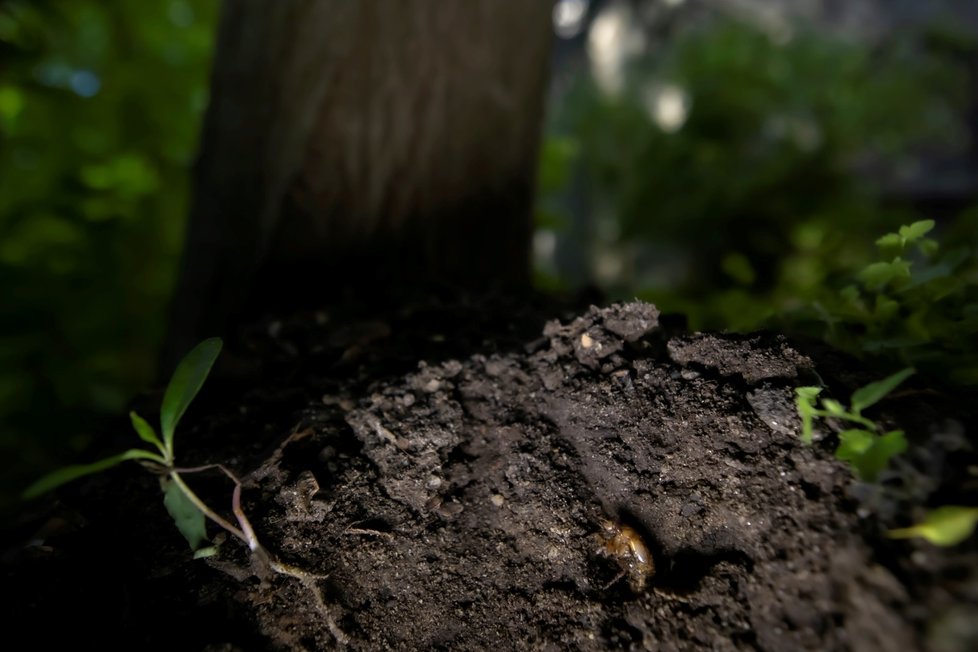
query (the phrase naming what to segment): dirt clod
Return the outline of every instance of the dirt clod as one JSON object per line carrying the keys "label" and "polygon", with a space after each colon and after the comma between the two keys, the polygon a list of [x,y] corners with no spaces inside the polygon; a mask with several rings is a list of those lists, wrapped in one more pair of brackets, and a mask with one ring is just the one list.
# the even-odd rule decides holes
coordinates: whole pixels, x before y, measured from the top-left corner
{"label": "dirt clod", "polygon": [[[647,304],[633,303],[588,311],[575,319],[547,323],[542,341],[450,358],[420,360],[413,372],[378,380],[325,386],[321,376],[304,389],[310,397],[293,429],[311,428],[310,435],[287,444],[252,472],[245,505],[266,548],[323,579],[310,588],[288,578],[241,582],[197,563],[192,596],[223,594],[231,619],[263,646],[281,649],[333,649],[347,636],[349,649],[539,650],[899,650],[924,649],[938,615],[926,581],[909,573],[889,548],[880,553],[882,536],[859,517],[848,491],[852,475],[826,448],[800,443],[792,388],[818,364],[778,336],[685,335],[669,338],[659,329],[658,310]],[[623,578],[623,567],[599,537],[605,521],[636,536],[651,556],[647,579]],[[226,543],[220,564],[241,555]],[[614,549],[635,554],[625,538]],[[335,623],[333,632],[322,617],[327,611]],[[287,323],[275,335],[289,337]]]}

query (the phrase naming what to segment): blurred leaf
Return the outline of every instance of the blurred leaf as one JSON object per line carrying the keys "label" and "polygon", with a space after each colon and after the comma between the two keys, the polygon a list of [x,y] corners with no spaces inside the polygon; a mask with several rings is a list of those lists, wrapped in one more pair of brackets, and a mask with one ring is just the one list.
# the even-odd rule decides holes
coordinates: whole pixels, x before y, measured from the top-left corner
{"label": "blurred leaf", "polygon": [[978,522],[978,507],[945,506],[932,510],[921,523],[907,528],[896,529],[888,531],[888,536],[892,538],[906,538],[921,537],[936,545],[943,546],[951,546],[959,544],[971,536]]}
{"label": "blurred leaf", "polygon": [[934,228],[935,224],[934,220],[921,220],[905,226],[901,226],[898,233],[906,245],[914,242],[921,238],[928,233]]}
{"label": "blurred leaf", "polygon": [[878,290],[895,282],[909,281],[910,277],[910,263],[899,258],[895,258],[889,262],[878,262],[869,264],[859,273],[858,277],[868,289]]}
{"label": "blurred leaf", "polygon": [[890,233],[883,236],[876,241],[877,246],[881,248],[902,250],[905,242],[905,239],[896,233]]}
{"label": "blurred leaf", "polygon": [[830,416],[845,416],[847,413],[846,409],[836,400],[827,398],[822,400],[822,405]]}
{"label": "blurred leaf", "polygon": [[804,443],[811,444],[813,437],[813,420],[816,411],[814,406],[816,398],[823,389],[819,387],[799,387],[795,389],[796,397],[796,405],[802,421],[802,429],[801,438]]}
{"label": "blurred leaf", "polygon": [[836,452],[836,458],[849,462],[858,477],[866,482],[872,482],[876,481],[880,473],[886,468],[893,457],[905,451],[907,447],[906,439],[902,431],[893,431],[880,436],[861,430],[849,430],[839,434],[840,444]]}
{"label": "blurred leaf", "polygon": [[851,398],[851,408],[854,413],[859,414],[865,409],[873,405],[890,393],[905,380],[915,373],[914,368],[906,368],[879,381],[867,385],[855,391]]}
{"label": "blurred leaf", "polygon": [[850,429],[839,433],[840,444],[836,452],[836,458],[852,462],[857,459],[867,451],[872,445],[877,436],[874,433],[860,429]]}
{"label": "blurred leaf", "polygon": [[918,246],[921,252],[928,258],[935,256],[940,249],[939,244],[936,240],[929,238],[925,238],[918,242]]}

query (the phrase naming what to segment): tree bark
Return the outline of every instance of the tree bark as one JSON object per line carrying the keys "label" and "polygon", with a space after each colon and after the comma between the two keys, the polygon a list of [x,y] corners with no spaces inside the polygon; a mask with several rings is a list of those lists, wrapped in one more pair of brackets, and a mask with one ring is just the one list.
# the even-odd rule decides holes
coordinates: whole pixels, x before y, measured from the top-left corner
{"label": "tree bark", "polygon": [[530,211],[542,109],[549,61],[551,1],[545,0],[226,0],[219,32],[210,104],[205,118],[183,261],[172,306],[171,326],[163,364],[168,367],[200,338],[226,330],[235,320],[259,307],[278,309],[325,302],[347,290],[390,295],[395,288],[521,286],[529,280]]}

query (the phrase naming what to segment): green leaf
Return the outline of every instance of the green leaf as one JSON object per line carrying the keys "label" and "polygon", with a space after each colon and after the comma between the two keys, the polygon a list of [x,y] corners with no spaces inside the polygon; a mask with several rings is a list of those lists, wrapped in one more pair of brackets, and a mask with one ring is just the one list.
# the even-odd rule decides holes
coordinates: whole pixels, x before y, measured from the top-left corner
{"label": "green leaf", "polygon": [[106,470],[128,460],[145,459],[165,465],[165,460],[155,453],[139,449],[131,449],[122,453],[93,463],[64,467],[46,475],[28,487],[22,494],[25,499],[33,498],[79,478]]}
{"label": "green leaf", "polygon": [[895,282],[905,282],[911,279],[910,262],[897,257],[890,262],[878,262],[867,265],[857,276],[869,290],[878,290]]}
{"label": "green leaf", "polygon": [[890,320],[898,314],[901,305],[896,301],[889,298],[883,295],[877,295],[876,303],[874,313],[874,319],[879,323],[886,322]]}
{"label": "green leaf", "polygon": [[879,381],[867,385],[855,391],[851,397],[850,408],[854,413],[858,415],[865,409],[876,403],[884,397],[915,372],[914,368],[906,368]]}
{"label": "green leaf", "polygon": [[921,238],[933,229],[935,225],[935,220],[921,220],[906,226],[901,226],[898,233],[905,243],[912,243]]}
{"label": "green leaf", "polygon": [[796,395],[801,399],[806,400],[809,404],[814,405],[814,399],[821,393],[822,389],[821,387],[811,386],[799,387],[795,389]]}
{"label": "green leaf", "polygon": [[846,409],[836,400],[828,398],[822,399],[822,404],[829,416],[840,417],[844,417],[848,416]]}
{"label": "green leaf", "polygon": [[859,289],[854,285],[848,285],[839,292],[840,296],[846,303],[853,304],[857,302],[859,298]]}
{"label": "green leaf", "polygon": [[840,444],[836,451],[836,457],[841,460],[848,461],[859,478],[868,481],[875,481],[881,471],[887,467],[892,457],[906,450],[906,442],[902,431],[894,431],[878,437],[869,431],[860,429],[845,430],[839,434]]}
{"label": "green leaf", "polygon": [[167,481],[164,498],[164,504],[179,530],[187,540],[192,550],[198,549],[202,541],[206,539],[205,515],[195,506],[175,482]]}
{"label": "green leaf", "polygon": [[898,249],[903,247],[905,241],[896,233],[889,233],[876,240],[876,245],[881,248],[894,248]]}
{"label": "green leaf", "polygon": [[143,441],[151,444],[157,447],[165,457],[167,453],[165,448],[152,426],[134,411],[130,411],[130,417],[132,424],[138,435]]}
{"label": "green leaf", "polygon": [[891,530],[887,533],[890,538],[906,538],[921,537],[936,545],[943,546],[951,546],[962,542],[972,534],[978,522],[978,507],[944,506],[929,512],[922,522],[911,527]]}
{"label": "green leaf", "polygon": [[196,396],[207,377],[222,347],[221,338],[210,338],[200,343],[184,357],[176,368],[164,395],[161,413],[161,426],[166,449],[173,457],[173,440],[175,429],[186,410]]}
{"label": "green leaf", "polygon": [[872,445],[877,436],[871,432],[861,429],[850,429],[839,433],[839,437],[840,443],[836,451],[836,458],[842,460],[852,462],[862,456]]}
{"label": "green leaf", "polygon": [[801,438],[804,443],[811,444],[813,437],[813,431],[812,424],[815,413],[814,402],[818,395],[823,390],[819,387],[799,387],[795,389],[796,395],[796,405],[802,421],[802,427]]}
{"label": "green leaf", "polygon": [[927,257],[930,258],[936,255],[940,248],[939,243],[935,240],[929,238],[925,238],[918,243],[918,247],[922,254]]}
{"label": "green leaf", "polygon": [[[894,431],[881,436],[877,437],[865,431],[861,431],[871,437],[867,440],[864,434],[849,437],[849,441],[842,443],[836,453],[837,458],[849,461],[856,474],[860,479],[870,482],[874,482],[882,471],[886,468],[893,457],[905,451],[907,446],[903,431]],[[869,445],[865,446],[868,440]]]}

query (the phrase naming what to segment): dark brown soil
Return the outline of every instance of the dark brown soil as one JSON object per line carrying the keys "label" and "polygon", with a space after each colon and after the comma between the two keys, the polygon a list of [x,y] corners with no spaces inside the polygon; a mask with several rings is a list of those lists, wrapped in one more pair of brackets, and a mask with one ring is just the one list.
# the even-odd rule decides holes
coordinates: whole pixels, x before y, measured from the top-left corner
{"label": "dark brown soil", "polygon": [[[209,392],[190,414],[177,443],[193,463],[222,461],[245,477],[244,505],[264,546],[280,559],[310,575],[306,581],[261,571],[234,538],[223,543],[217,556],[196,562],[163,511],[152,478],[133,464],[65,492],[44,533],[6,553],[5,583],[18,605],[12,613],[39,650],[82,640],[99,648],[157,649],[412,650],[929,650],[953,652],[978,649],[978,577],[974,542],[949,550],[885,539],[885,530],[920,515],[913,508],[946,492],[941,475],[963,487],[975,453],[934,396],[916,392],[881,405],[922,442],[878,485],[860,485],[831,454],[833,435],[826,430],[814,448],[799,443],[793,387],[826,379],[844,399],[865,372],[823,352],[815,362],[778,336],[680,335],[663,331],[654,306],[633,302],[546,324],[542,337],[484,321],[467,330],[443,321],[424,336],[399,337],[405,320],[363,324],[345,333],[311,318],[277,326],[255,341],[254,355],[224,361],[226,368],[262,373]],[[601,532],[606,521],[627,529],[635,546],[647,546],[656,570],[643,574],[626,544],[614,555]],[[230,486],[215,475],[190,476],[190,481],[216,507],[230,505]],[[458,332],[499,334],[485,343]]]}

